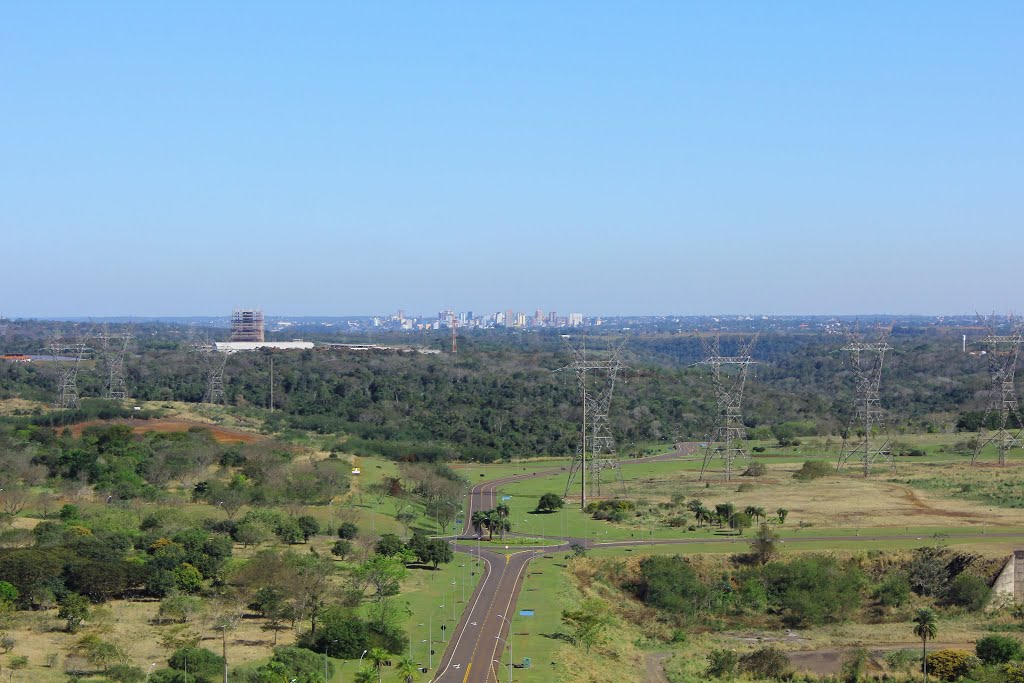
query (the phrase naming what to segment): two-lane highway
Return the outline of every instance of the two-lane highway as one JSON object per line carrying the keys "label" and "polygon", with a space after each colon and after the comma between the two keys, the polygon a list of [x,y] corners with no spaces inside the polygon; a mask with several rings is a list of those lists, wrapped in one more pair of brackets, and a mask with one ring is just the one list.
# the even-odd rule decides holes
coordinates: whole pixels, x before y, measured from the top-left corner
{"label": "two-lane highway", "polygon": [[[546,468],[485,482],[472,487],[468,497],[463,534],[454,544],[455,551],[480,558],[484,574],[452,634],[447,648],[440,660],[433,680],[442,683],[486,683],[499,681],[497,673],[502,651],[509,636],[508,627],[528,564],[534,557],[545,552],[568,549],[571,543],[592,545],[584,539],[554,539],[551,545],[509,554],[480,550],[473,533],[472,516],[475,511],[493,509],[497,503],[497,488],[503,485],[538,477],[546,477],[562,473],[564,468]],[[690,455],[693,451],[692,444],[686,444],[677,452],[625,461],[622,464],[657,461]]]}

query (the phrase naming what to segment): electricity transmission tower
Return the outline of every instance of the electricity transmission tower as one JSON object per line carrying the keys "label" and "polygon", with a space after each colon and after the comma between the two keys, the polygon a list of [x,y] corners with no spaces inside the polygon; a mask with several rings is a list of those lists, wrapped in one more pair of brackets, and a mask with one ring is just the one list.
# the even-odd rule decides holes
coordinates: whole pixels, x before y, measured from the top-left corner
{"label": "electricity transmission tower", "polygon": [[612,470],[625,493],[625,486],[618,460],[615,456],[614,443],[608,420],[609,411],[618,372],[623,368],[621,354],[625,341],[612,349],[610,354],[602,358],[588,356],[585,341],[578,346],[572,345],[567,335],[563,337],[574,361],[566,369],[574,369],[582,402],[582,426],[577,451],[572,463],[564,495],[568,495],[578,476],[580,477],[581,509],[586,507],[588,474],[591,482],[591,491],[601,495],[601,475],[606,470]]}
{"label": "electricity transmission tower", "polygon": [[717,332],[711,341],[700,335],[699,339],[707,356],[697,364],[709,366],[712,370],[711,376],[715,393],[717,409],[715,430],[706,447],[700,478],[701,482],[712,461],[717,457],[722,460],[723,472],[726,481],[731,480],[735,459],[748,457],[744,445],[746,433],[741,410],[743,393],[750,366],[755,363],[751,354],[758,337],[757,333],[744,343],[740,343],[736,355],[722,356],[720,349],[720,336]]}
{"label": "electricity transmission tower", "polygon": [[98,337],[106,371],[106,397],[112,399],[124,399],[128,398],[127,384],[125,379],[124,362],[128,347],[133,336],[130,328],[119,334],[112,334],[106,330]]}
{"label": "electricity transmission tower", "polygon": [[[856,333],[848,330],[848,343],[840,349],[850,354],[851,366],[856,378],[855,397],[855,409],[844,438],[837,464],[837,472],[852,459],[860,460],[864,476],[868,477],[873,463],[880,455],[888,462],[892,470],[896,469],[895,461],[889,446],[890,442],[884,420],[884,412],[881,406],[879,388],[885,353],[893,348],[886,343],[892,327],[885,328],[878,327],[875,341],[865,341]],[[880,445],[874,437],[877,430],[882,438]]]}
{"label": "electricity transmission tower", "polygon": [[[1014,385],[1016,365],[1024,331],[1024,322],[1011,321],[1010,335],[997,335],[994,319],[980,320],[988,329],[988,334],[981,341],[985,346],[991,384],[989,399],[980,427],[971,463],[976,464],[982,449],[990,443],[996,446],[998,453],[998,465],[1006,465],[1006,452],[1012,448],[1021,447],[1022,422]],[[986,433],[986,426],[994,415],[996,428]],[[1016,418],[1016,432],[1011,432],[1010,416]]]}
{"label": "electricity transmission tower", "polygon": [[192,343],[192,351],[198,354],[204,366],[207,384],[203,399],[203,403],[221,404],[225,403],[224,378],[224,372],[228,356],[227,353],[218,352],[214,344],[207,340],[197,340]]}
{"label": "electricity transmission tower", "polygon": [[58,371],[58,383],[54,407],[61,409],[76,409],[81,405],[77,388],[77,379],[81,363],[88,348],[83,341],[66,341],[56,334],[48,343],[46,349]]}

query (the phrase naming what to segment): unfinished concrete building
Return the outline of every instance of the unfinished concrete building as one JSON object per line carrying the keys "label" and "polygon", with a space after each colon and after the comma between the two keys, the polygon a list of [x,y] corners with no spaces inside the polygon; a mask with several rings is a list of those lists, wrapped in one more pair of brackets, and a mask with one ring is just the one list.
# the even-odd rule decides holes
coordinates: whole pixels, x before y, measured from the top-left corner
{"label": "unfinished concrete building", "polygon": [[230,342],[264,342],[264,316],[262,310],[254,309],[233,310]]}

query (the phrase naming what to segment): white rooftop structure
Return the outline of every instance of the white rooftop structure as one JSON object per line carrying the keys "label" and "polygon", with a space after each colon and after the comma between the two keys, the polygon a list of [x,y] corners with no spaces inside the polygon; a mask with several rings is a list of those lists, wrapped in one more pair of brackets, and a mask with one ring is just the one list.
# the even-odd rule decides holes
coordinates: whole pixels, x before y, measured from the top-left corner
{"label": "white rooftop structure", "polygon": [[213,342],[217,351],[225,353],[231,353],[249,351],[265,348],[284,350],[296,350],[313,349],[314,343],[300,340],[294,340],[290,341],[262,341],[230,342]]}

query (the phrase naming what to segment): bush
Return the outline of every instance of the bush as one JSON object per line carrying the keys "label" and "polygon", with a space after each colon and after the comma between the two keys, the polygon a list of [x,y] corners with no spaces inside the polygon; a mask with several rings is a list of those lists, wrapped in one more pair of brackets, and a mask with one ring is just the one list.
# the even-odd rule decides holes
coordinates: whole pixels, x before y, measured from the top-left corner
{"label": "bush", "polygon": [[984,664],[1002,664],[1024,657],[1024,648],[1018,640],[1009,636],[991,635],[979,639],[976,643],[976,655]]}
{"label": "bush", "polygon": [[914,651],[905,649],[889,651],[884,658],[887,666],[897,672],[904,672],[910,669],[911,664],[921,659]]}
{"label": "bush", "polygon": [[19,592],[14,585],[6,581],[0,581],[0,603],[13,603],[19,598]]}
{"label": "bush", "polygon": [[953,681],[964,676],[978,663],[977,658],[967,651],[952,649],[944,649],[927,654],[927,665],[928,673],[938,679],[948,681]]}
{"label": "bush", "polygon": [[911,591],[909,582],[906,576],[901,573],[892,573],[887,575],[874,591],[874,597],[882,607],[901,607],[909,600]]}
{"label": "bush", "polygon": [[966,608],[971,611],[976,611],[981,609],[989,597],[990,589],[985,580],[978,576],[962,573],[950,584],[945,600],[950,604]]}
{"label": "bush", "polygon": [[823,461],[805,461],[800,469],[792,477],[800,481],[808,481],[834,474],[834,469],[831,464]]}
{"label": "bush", "polygon": [[358,534],[358,526],[352,522],[344,522],[337,528],[337,534],[340,539],[350,540],[355,538]]}
{"label": "bush", "polygon": [[773,646],[767,646],[746,654],[739,658],[738,668],[740,672],[749,674],[755,678],[781,679],[787,676],[790,667],[788,657],[779,649]]}
{"label": "bush", "polygon": [[859,683],[867,664],[869,657],[868,649],[861,647],[848,651],[844,656],[841,671],[840,678],[843,683]]}
{"label": "bush", "polygon": [[[765,475],[767,472],[767,468],[763,463],[757,462],[752,462],[740,476],[755,477],[759,477]],[[760,450],[763,452],[763,448]]]}
{"label": "bush", "polygon": [[331,656],[341,659],[357,659],[364,650],[368,649],[369,633],[367,624],[350,611],[336,606],[326,609],[315,634],[305,633],[298,642],[301,647],[321,653],[327,653]]}
{"label": "bush", "polygon": [[672,557],[662,556],[654,556],[643,559],[640,563],[640,580],[631,587],[635,595],[646,604],[678,616],[687,616],[697,613],[705,602],[707,590],[700,581],[694,569],[687,564],[682,557],[677,555]]}
{"label": "bush", "polygon": [[142,669],[138,667],[126,664],[119,664],[111,666],[106,672],[105,676],[112,681],[119,683],[142,683],[146,677]]}
{"label": "bush", "polygon": [[812,555],[795,559],[785,564],[770,564],[763,568],[763,576],[770,603],[775,609],[782,612],[784,622],[792,626],[818,625],[844,621],[860,604],[860,587],[864,579],[863,575],[855,565],[843,566],[833,557]]}
{"label": "bush", "polygon": [[739,659],[736,651],[722,649],[720,650],[712,650],[708,655],[709,663],[704,675],[711,677],[730,678],[734,676]]}
{"label": "bush", "polygon": [[223,678],[224,666],[224,659],[220,656],[209,650],[202,648],[186,647],[175,651],[168,661],[171,668],[178,670],[187,670],[189,677],[194,679],[197,683],[216,683]]}
{"label": "bush", "polygon": [[335,542],[331,549],[331,554],[343,560],[352,550],[352,545],[350,541],[344,539],[340,539]]}

